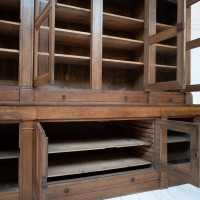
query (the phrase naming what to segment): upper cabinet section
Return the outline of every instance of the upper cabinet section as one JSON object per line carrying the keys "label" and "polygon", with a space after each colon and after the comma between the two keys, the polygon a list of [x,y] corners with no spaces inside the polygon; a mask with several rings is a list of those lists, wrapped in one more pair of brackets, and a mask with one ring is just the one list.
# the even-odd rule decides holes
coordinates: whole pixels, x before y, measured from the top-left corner
{"label": "upper cabinet section", "polygon": [[20,21],[20,0],[1,0],[0,3],[0,87],[3,86],[18,86],[19,84],[19,52],[20,54],[19,47],[19,43]]}

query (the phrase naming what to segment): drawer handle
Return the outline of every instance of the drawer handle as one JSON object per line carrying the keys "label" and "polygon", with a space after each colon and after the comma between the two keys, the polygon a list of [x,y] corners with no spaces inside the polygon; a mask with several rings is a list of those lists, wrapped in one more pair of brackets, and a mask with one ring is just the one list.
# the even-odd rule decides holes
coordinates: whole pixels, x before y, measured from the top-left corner
{"label": "drawer handle", "polygon": [[133,176],[131,179],[131,182],[135,182],[135,178]]}
{"label": "drawer handle", "polygon": [[67,187],[65,190],[64,188],[64,193],[67,193],[65,194],[69,193],[69,189]]}

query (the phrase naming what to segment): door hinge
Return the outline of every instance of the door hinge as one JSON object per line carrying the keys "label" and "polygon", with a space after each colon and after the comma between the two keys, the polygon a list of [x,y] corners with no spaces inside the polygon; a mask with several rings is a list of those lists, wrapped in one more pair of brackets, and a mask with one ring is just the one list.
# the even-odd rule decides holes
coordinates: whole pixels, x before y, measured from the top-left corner
{"label": "door hinge", "polygon": [[185,28],[185,23],[181,23],[177,24],[177,32],[183,31]]}
{"label": "door hinge", "polygon": [[42,176],[41,185],[41,187],[43,190],[47,189],[47,177],[46,176]]}
{"label": "door hinge", "polygon": [[191,156],[192,158],[196,158],[200,159],[200,151],[198,150],[192,149],[191,152]]}

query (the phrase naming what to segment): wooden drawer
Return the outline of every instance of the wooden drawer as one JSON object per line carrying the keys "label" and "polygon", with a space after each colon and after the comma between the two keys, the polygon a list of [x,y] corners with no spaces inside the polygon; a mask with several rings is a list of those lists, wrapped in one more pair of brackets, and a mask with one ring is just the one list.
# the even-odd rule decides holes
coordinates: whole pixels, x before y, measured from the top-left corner
{"label": "wooden drawer", "polygon": [[[80,195],[86,195],[87,199],[102,198],[113,196],[124,193],[124,194],[153,189],[155,189],[159,187],[158,180],[158,174],[156,170],[152,169],[146,169],[142,170],[121,173],[110,175],[91,177],[93,178],[82,179],[53,183],[48,185],[48,199],[62,199],[60,198],[74,199]],[[97,196],[94,198],[96,192]],[[87,194],[87,193],[91,193],[91,195]],[[119,192],[120,189],[120,194]]]}

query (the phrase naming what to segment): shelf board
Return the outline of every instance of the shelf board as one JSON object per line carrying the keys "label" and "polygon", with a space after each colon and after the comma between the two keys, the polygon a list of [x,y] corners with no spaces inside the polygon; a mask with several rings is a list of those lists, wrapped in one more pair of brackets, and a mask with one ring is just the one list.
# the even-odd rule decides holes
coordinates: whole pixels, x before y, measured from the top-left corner
{"label": "shelf board", "polygon": [[7,59],[14,59],[15,60],[19,58],[19,50],[9,49],[4,48],[0,48],[0,58]]}
{"label": "shelf board", "polygon": [[169,135],[168,138],[167,143],[174,143],[185,142],[189,142],[190,140],[190,138],[185,135],[179,135],[175,134],[177,135]]}
{"label": "shelf board", "polygon": [[18,183],[17,182],[13,182],[1,183],[0,181],[0,191],[3,191],[15,188],[18,188]]}
{"label": "shelf board", "polygon": [[157,69],[158,68],[167,69],[177,69],[177,66],[170,65],[166,65],[156,64]]}
{"label": "shelf board", "polygon": [[19,34],[20,23],[16,22],[1,20],[0,21],[0,34],[4,34],[14,36],[18,36]]}
{"label": "shelf board", "polygon": [[129,50],[135,50],[143,47],[144,43],[142,41],[129,39],[118,37],[111,36],[105,35],[103,35],[103,47],[108,48],[118,49]]}
{"label": "shelf board", "polygon": [[90,23],[90,13],[91,13],[89,9],[82,8],[68,5],[64,4],[57,3],[56,6],[56,19],[63,21],[70,22],[74,22],[78,23],[85,24],[89,25]]}
{"label": "shelf board", "polygon": [[167,29],[168,28],[174,27],[171,25],[169,25],[161,23],[157,23],[156,26],[156,31],[159,32],[160,32]]}
{"label": "shelf board", "polygon": [[103,15],[103,24],[104,28],[108,29],[117,30],[122,30],[126,32],[136,32],[136,31],[144,29],[144,20],[138,19],[122,16],[104,12]]}
{"label": "shelf board", "polygon": [[[55,59],[55,63],[71,64],[78,65],[89,65],[90,63],[90,57],[82,56],[71,55],[63,54],[56,54],[54,55]],[[49,54],[44,52],[39,52],[38,54],[41,56],[49,56]]]}
{"label": "shelf board", "polygon": [[51,155],[51,153],[71,152],[83,151],[92,150],[103,149],[112,148],[116,148],[129,147],[145,145],[150,145],[149,143],[139,140],[128,137],[108,137],[106,138],[99,138],[72,140],[67,140],[55,141],[49,142],[48,151]]}
{"label": "shelf board", "polygon": [[108,59],[103,58],[102,60],[103,64],[103,67],[121,68],[130,69],[138,68],[143,66],[144,64],[142,62],[126,61],[122,60]]}
{"label": "shelf board", "polygon": [[90,38],[91,34],[90,33],[77,31],[62,29],[56,28],[55,31],[55,39],[56,43],[65,44],[69,44],[80,45],[89,46],[90,44]]}
{"label": "shelf board", "polygon": [[166,45],[160,44],[156,44],[156,50],[158,54],[165,54],[171,56],[178,54],[177,53],[177,47],[176,46]]}
{"label": "shelf board", "polygon": [[88,156],[88,155],[77,157],[70,157],[68,161],[65,157],[58,159],[49,160],[48,177],[55,177],[67,175],[80,174],[92,172],[102,171],[116,169],[131,167],[142,166],[147,166],[151,164],[150,162],[143,160],[139,158],[135,158],[131,155],[127,154],[115,153],[107,153],[104,155],[98,155]]}
{"label": "shelf board", "polygon": [[4,159],[8,159],[19,158],[19,151],[15,150],[7,150],[9,151],[5,150],[7,151],[3,150],[4,151],[0,150],[0,160]]}
{"label": "shelf board", "polygon": [[68,64],[81,65],[89,65],[90,63],[90,57],[80,56],[71,55],[59,54],[55,54],[55,62],[58,63]]}

